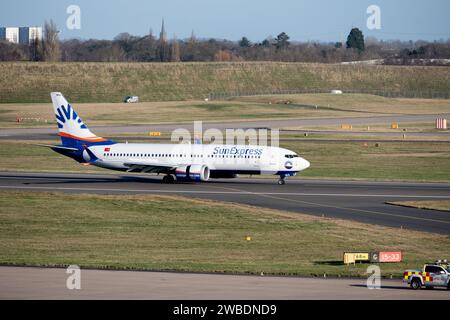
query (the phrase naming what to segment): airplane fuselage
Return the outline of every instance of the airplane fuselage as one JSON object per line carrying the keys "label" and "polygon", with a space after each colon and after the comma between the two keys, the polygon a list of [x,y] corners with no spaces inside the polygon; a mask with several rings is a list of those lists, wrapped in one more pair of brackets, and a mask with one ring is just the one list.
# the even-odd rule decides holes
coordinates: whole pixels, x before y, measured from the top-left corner
{"label": "airplane fuselage", "polygon": [[[115,170],[137,171],[149,164],[178,167],[179,166],[188,166],[194,164],[207,166],[213,175],[217,172],[233,174],[273,174],[290,176],[309,167],[309,162],[289,150],[276,147],[244,145],[186,144],[155,144],[133,143],[117,143],[109,146],[92,146],[88,149],[99,159],[91,163],[97,166]],[[83,156],[87,162],[92,160],[88,153],[84,151]]]}

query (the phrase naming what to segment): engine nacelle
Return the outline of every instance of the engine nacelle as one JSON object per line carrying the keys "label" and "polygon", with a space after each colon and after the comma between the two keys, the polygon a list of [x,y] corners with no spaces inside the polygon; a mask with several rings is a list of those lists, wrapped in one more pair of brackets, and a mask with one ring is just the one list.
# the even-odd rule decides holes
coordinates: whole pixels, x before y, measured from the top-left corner
{"label": "engine nacelle", "polygon": [[175,172],[175,175],[178,180],[195,181],[208,181],[210,177],[210,169],[205,165],[200,165],[194,164],[192,165],[178,167]]}

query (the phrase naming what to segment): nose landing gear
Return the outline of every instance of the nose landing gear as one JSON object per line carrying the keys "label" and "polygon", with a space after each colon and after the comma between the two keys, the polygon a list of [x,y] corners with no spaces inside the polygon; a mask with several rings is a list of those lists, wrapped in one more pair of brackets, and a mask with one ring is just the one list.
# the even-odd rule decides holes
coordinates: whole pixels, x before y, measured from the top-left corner
{"label": "nose landing gear", "polygon": [[285,178],[285,176],[284,175],[280,175],[280,179],[278,181],[278,185],[284,185],[286,183]]}

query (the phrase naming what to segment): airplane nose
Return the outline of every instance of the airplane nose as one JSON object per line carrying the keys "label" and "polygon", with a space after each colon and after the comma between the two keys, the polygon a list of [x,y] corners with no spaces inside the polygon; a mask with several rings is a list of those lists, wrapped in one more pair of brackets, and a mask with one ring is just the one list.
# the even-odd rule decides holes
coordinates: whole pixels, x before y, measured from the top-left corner
{"label": "airplane nose", "polygon": [[310,162],[305,159],[302,158],[300,162],[301,171],[302,170],[304,170],[308,168],[309,166],[310,168]]}

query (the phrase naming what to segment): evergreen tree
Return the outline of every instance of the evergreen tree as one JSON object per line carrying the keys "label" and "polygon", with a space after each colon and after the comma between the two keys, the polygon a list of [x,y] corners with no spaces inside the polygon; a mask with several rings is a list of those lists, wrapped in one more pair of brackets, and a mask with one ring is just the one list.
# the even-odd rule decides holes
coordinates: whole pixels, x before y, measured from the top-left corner
{"label": "evergreen tree", "polygon": [[275,44],[278,50],[279,49],[287,49],[290,44],[289,40],[289,36],[284,32],[283,32],[279,34],[275,40]]}
{"label": "evergreen tree", "polygon": [[251,45],[251,44],[247,37],[244,36],[238,43],[240,47],[250,47]]}
{"label": "evergreen tree", "polygon": [[361,30],[357,28],[353,28],[348,35],[346,44],[347,48],[352,48],[357,49],[359,53],[360,53],[365,50],[364,38],[363,34]]}

